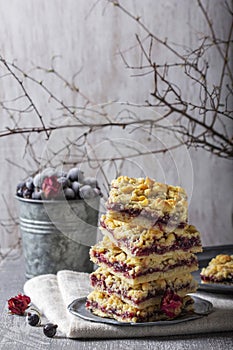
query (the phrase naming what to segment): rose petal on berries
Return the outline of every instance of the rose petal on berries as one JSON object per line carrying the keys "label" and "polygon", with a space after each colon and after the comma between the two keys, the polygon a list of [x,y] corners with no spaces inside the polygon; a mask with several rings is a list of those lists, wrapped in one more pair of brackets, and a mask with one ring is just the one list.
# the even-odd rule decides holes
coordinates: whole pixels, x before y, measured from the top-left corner
{"label": "rose petal on berries", "polygon": [[49,177],[47,177],[45,178],[42,185],[42,190],[44,193],[45,198],[48,199],[55,198],[60,194],[62,186],[61,185],[58,181],[57,176],[53,175]]}

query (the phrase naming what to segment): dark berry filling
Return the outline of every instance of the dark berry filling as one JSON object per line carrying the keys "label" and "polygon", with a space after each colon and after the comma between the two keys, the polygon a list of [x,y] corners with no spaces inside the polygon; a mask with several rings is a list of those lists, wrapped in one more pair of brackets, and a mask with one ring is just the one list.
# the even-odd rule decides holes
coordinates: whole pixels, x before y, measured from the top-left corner
{"label": "dark berry filling", "polygon": [[216,283],[229,284],[233,284],[233,275],[230,275],[229,277],[221,279],[219,279],[213,276],[208,276],[200,275],[201,279],[205,282]]}
{"label": "dark berry filling", "polygon": [[136,256],[140,256],[149,255],[154,253],[159,254],[163,254],[171,251],[180,250],[187,251],[191,249],[189,248],[196,247],[201,247],[201,242],[199,238],[195,237],[190,238],[180,237],[176,237],[176,242],[169,246],[158,245],[157,243],[151,245],[151,247],[147,248],[137,248],[137,247],[132,249],[132,254]]}
{"label": "dark berry filling", "polygon": [[[137,317],[137,322],[146,322],[150,320],[150,319],[155,313],[156,312],[148,314],[144,317],[137,315],[136,312],[128,312],[130,311],[121,312],[121,309],[120,311],[115,308],[111,307],[112,308],[107,308],[98,304],[96,301],[91,301],[87,300],[86,304],[86,308],[90,310],[91,311],[99,310],[103,312],[107,316],[112,317],[112,315],[114,315],[121,318],[124,322],[124,320],[132,319],[136,317]],[[158,315],[159,313],[157,312],[156,314]]]}
{"label": "dark berry filling", "polygon": [[153,225],[168,225],[173,226],[174,224],[179,228],[184,228],[187,224],[187,222],[181,222],[178,214],[172,215],[168,215],[170,214],[166,213],[162,216],[160,216],[154,211],[149,211],[144,209],[134,208],[123,208],[122,204],[116,203],[111,203],[107,202],[106,206],[108,210],[113,210],[127,216],[133,217],[137,217],[140,215],[143,217],[153,221]]}
{"label": "dark berry filling", "polygon": [[[151,274],[155,272],[166,272],[171,269],[182,266],[192,266],[193,264],[197,264],[197,260],[195,256],[194,256],[190,259],[186,260],[186,259],[181,260],[172,265],[168,264],[166,266],[165,264],[163,268],[151,268],[143,269],[140,271],[136,273],[135,272],[130,274],[129,271],[132,271],[134,268],[134,266],[128,265],[125,263],[121,261],[117,261],[111,262],[104,256],[104,252],[99,253],[96,251],[92,250],[92,256],[96,258],[98,262],[98,263],[102,263],[113,269],[115,272],[119,272],[123,274],[125,277],[130,278],[134,278],[148,274]],[[107,251],[106,249],[105,254]]]}

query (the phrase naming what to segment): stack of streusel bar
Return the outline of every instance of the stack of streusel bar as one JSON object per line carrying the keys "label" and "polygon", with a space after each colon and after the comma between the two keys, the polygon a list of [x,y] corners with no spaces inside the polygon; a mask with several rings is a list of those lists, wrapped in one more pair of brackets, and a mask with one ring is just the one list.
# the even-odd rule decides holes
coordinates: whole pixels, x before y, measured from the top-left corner
{"label": "stack of streusel bar", "polygon": [[101,217],[100,227],[104,235],[103,240],[91,248],[90,253],[91,260],[100,267],[90,275],[91,286],[95,289],[87,296],[86,307],[95,314],[104,317],[110,317],[122,322],[144,322],[169,319],[173,319],[184,311],[192,310],[193,300],[188,294],[196,291],[197,284],[190,273],[198,269],[198,262],[195,253],[202,251],[200,234],[195,227],[188,224],[188,211],[187,196],[184,189],[160,183],[148,178],[130,178],[126,176],[122,176],[112,181],[109,197],[106,204],[107,210],[106,214]]}

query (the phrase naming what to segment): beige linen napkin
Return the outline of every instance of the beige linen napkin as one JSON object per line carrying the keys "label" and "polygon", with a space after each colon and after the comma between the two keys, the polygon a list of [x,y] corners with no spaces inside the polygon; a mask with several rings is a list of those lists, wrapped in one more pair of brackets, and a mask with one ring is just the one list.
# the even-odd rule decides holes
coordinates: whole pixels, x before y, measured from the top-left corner
{"label": "beige linen napkin", "polygon": [[207,316],[194,320],[175,324],[160,326],[121,326],[111,325],[86,321],[76,316],[74,316],[67,310],[67,306],[75,299],[86,296],[90,292],[89,276],[85,273],[64,270],[58,272],[57,275],[49,274],[35,277],[27,281],[24,286],[24,291],[26,295],[30,296],[32,302],[45,316],[49,321],[57,324],[59,329],[66,337],[73,338],[131,338],[153,336],[161,336],[180,335],[226,331],[233,331],[233,297],[231,296],[201,293],[194,294],[213,303],[214,309],[212,313]]}

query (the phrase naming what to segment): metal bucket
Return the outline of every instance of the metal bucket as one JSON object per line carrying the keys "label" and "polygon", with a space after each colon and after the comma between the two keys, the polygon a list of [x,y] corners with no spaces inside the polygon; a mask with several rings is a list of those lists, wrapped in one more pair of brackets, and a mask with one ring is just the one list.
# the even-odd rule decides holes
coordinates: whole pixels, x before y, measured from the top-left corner
{"label": "metal bucket", "polygon": [[89,272],[93,271],[93,264],[90,260],[89,253],[90,246],[96,243],[98,219],[99,207],[99,197],[89,200],[34,200],[17,197],[19,205],[19,209],[20,227],[26,271],[26,277],[31,278],[37,275],[50,273],[55,274],[60,270],[67,269],[76,271]]}

